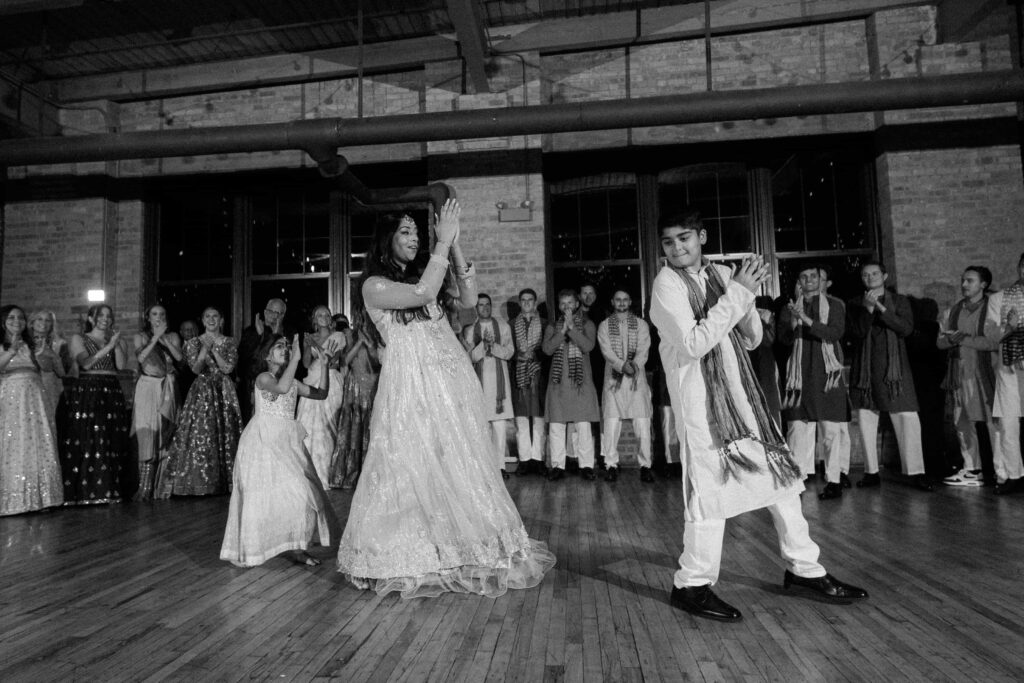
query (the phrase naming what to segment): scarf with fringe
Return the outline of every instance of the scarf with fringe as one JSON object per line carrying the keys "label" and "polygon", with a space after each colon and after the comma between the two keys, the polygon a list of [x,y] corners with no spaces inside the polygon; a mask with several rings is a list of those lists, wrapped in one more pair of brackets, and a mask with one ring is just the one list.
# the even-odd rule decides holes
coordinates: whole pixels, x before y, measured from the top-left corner
{"label": "scarf with fringe", "polygon": [[[1002,360],[1003,365],[1018,370],[1024,370],[1024,328],[1019,327],[1010,332],[1000,343]],[[1024,280],[1018,282],[1004,290],[1000,314],[1000,322],[1002,326],[1007,325],[1007,317],[1010,310],[1015,308],[1019,316],[1024,316]]]}
{"label": "scarf with fringe", "polygon": [[[890,400],[896,399],[902,392],[902,367],[906,350],[895,331],[887,326],[882,326],[886,353],[886,368],[883,380]],[[871,385],[872,347],[871,331],[870,328],[860,347],[858,357],[858,370],[855,375],[851,390],[860,398],[860,405],[869,410],[876,408]],[[895,297],[886,292],[883,298],[891,309],[895,303]],[[873,321],[877,310],[872,314]]]}
{"label": "scarf with fringe", "polygon": [[[473,326],[471,343],[474,348],[483,340],[494,344],[501,344],[500,328],[496,319],[492,318],[489,321],[489,329],[483,329],[482,321],[478,318]],[[506,397],[506,390],[503,371],[499,359],[491,357],[494,361],[496,396],[495,412],[499,414],[503,411],[503,404]],[[487,358],[486,356],[473,364],[482,385],[485,362]]]}
{"label": "scarf with fringe", "polygon": [[[724,485],[732,477],[739,479],[742,473],[762,473],[762,466],[741,452],[737,442],[749,438],[764,447],[768,468],[776,487],[787,485],[800,479],[800,471],[779,428],[767,410],[767,403],[752,367],[748,354],[743,347],[739,330],[735,325],[728,334],[737,363],[744,395],[755,417],[756,430],[744,423],[727,377],[722,351],[723,343],[717,344],[700,359],[701,374],[706,387],[708,424],[713,443],[719,454]],[[683,269],[672,267],[684,282],[688,290],[690,305],[698,325],[725,292],[725,284],[716,268],[703,258],[702,265],[707,276],[707,283],[703,288],[697,278]]]}
{"label": "scarf with fringe", "polygon": [[526,360],[517,360],[516,367],[516,387],[520,389],[529,387],[542,368],[536,357],[536,348],[540,346],[543,326],[538,315],[528,320],[522,315],[518,315],[513,322],[513,331],[514,341],[517,351],[528,355]]}
{"label": "scarf with fringe", "polygon": [[[796,331],[793,349],[787,363],[784,409],[791,409],[800,405],[803,390],[802,359],[806,333],[802,325]],[[838,343],[821,341],[821,348],[826,376],[824,389],[826,393],[839,386],[843,366],[839,359]],[[826,295],[819,292],[817,306],[818,322],[827,325],[830,308]],[[797,299],[797,305],[804,311],[805,301],[802,296]]]}
{"label": "scarf with fringe", "polygon": [[[955,304],[950,311],[949,318],[947,323],[949,332],[959,332],[959,318],[964,309],[972,314],[980,308],[977,326],[974,335],[979,336],[984,336],[984,327],[987,314],[988,302],[988,296],[986,293],[974,307],[966,300],[962,299]],[[961,374],[961,365],[962,353],[961,346],[957,345],[949,349],[947,360],[947,371],[941,387],[954,396],[954,405],[959,405],[959,391],[962,387]],[[985,388],[985,397],[992,398],[995,380],[990,351],[977,350],[979,381]]]}
{"label": "scarf with fringe", "polygon": [[[568,366],[568,376],[571,382],[579,389],[583,386],[584,375],[582,362],[583,358],[582,350],[573,342],[563,335],[563,339],[554,355],[551,368],[551,382],[556,385],[561,383],[565,366]],[[584,315],[578,308],[572,317],[572,328],[578,332],[582,333],[584,328]],[[565,319],[562,315],[556,322],[556,329],[561,329]]]}
{"label": "scarf with fringe", "polygon": [[[637,351],[639,326],[637,317],[631,312],[627,312],[626,316],[627,326],[627,337],[626,346],[627,352],[626,363],[634,360]],[[608,330],[613,349],[617,354],[622,347],[620,322],[618,316],[614,314],[608,318]],[[615,390],[620,389],[623,379],[624,373],[612,369],[612,377],[615,382]],[[634,392],[637,388],[639,367],[632,377],[632,384],[631,388]]]}

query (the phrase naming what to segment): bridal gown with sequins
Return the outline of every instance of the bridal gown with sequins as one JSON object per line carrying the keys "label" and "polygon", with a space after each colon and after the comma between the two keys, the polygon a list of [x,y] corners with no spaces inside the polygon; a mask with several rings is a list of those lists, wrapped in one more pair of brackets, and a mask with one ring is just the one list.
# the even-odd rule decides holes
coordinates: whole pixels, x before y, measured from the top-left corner
{"label": "bridal gown with sequins", "polygon": [[[433,302],[427,306],[431,319],[401,323],[389,310],[367,309],[385,342],[378,390],[371,420],[369,448],[339,548],[337,569],[354,579],[367,579],[379,595],[398,590],[405,597],[436,596],[446,591],[475,593],[497,598],[508,590],[536,586],[556,561],[544,543],[530,539],[496,465],[480,383],[440,307]],[[382,286],[410,287],[390,282]]]}

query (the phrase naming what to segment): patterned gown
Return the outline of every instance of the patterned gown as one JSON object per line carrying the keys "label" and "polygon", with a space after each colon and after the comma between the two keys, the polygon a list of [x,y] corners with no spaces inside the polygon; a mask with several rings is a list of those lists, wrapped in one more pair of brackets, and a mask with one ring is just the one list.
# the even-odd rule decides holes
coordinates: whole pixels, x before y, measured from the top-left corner
{"label": "patterned gown", "polygon": [[[231,485],[232,469],[241,430],[241,416],[237,395],[231,378],[220,370],[211,352],[206,358],[205,365],[192,384],[180,414],[178,424],[168,455],[168,482],[158,493],[159,498],[174,495],[209,495],[229,493]],[[232,338],[224,337],[213,348],[233,367],[239,358],[237,348]],[[201,349],[201,339],[195,338],[185,343],[184,354],[190,366],[198,360]]]}
{"label": "patterned gown", "polygon": [[369,445],[370,421],[379,378],[379,374],[373,371],[373,365],[366,348],[359,348],[358,354],[350,365],[344,380],[344,398],[338,418],[335,448],[331,460],[329,484],[332,488],[352,489],[356,487]]}
{"label": "patterned gown", "polygon": [[[71,379],[65,389],[58,412],[59,449],[64,486],[64,499],[66,504],[94,504],[121,501],[121,476],[130,448],[129,432],[130,420],[123,391],[116,370],[113,351],[102,358],[88,371],[82,370],[77,378]],[[84,349],[91,356],[99,352],[99,345],[88,335],[82,335]]]}
{"label": "patterned gown", "polygon": [[[329,486],[329,474],[338,431],[338,417],[343,404],[345,376],[337,369],[339,361],[336,357],[329,370],[329,387],[327,399],[322,400],[298,399],[297,419],[306,432],[304,443],[309,452],[321,482],[325,488]],[[312,351],[314,358],[303,381],[313,387],[318,387],[321,374],[323,361],[315,347]],[[329,338],[339,339],[343,346],[345,340],[343,333],[335,332]]]}
{"label": "patterned gown", "polygon": [[28,347],[23,345],[0,376],[0,515],[12,515],[61,505],[63,501],[60,467],[58,461],[56,441],[46,403],[39,371],[33,362]]}
{"label": "patterned gown", "polygon": [[[404,598],[436,596],[446,591],[476,593],[496,598],[511,589],[536,586],[556,561],[544,543],[530,539],[497,468],[481,387],[467,356],[438,304],[428,304],[430,319],[404,324],[393,319],[391,310],[367,309],[386,342],[382,355],[383,363],[371,421],[369,448],[338,552],[338,570],[352,578],[367,579],[379,595],[399,590]],[[377,287],[413,287],[390,282]]]}
{"label": "patterned gown", "polygon": [[240,437],[233,475],[234,482],[220,558],[242,567],[256,566],[277,555],[290,550],[305,550],[316,535],[322,545],[330,545],[335,517],[310,456],[303,444],[305,430],[295,418],[297,382],[293,381],[291,388],[283,395],[255,388],[255,413]]}

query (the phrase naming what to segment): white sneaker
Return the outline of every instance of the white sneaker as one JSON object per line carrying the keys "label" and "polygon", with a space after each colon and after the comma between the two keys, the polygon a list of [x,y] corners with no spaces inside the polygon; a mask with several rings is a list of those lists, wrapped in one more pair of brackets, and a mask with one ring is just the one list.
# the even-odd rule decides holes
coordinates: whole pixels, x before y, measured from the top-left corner
{"label": "white sneaker", "polygon": [[982,484],[978,476],[966,470],[962,470],[957,473],[943,479],[943,484],[952,486],[975,487],[980,487]]}

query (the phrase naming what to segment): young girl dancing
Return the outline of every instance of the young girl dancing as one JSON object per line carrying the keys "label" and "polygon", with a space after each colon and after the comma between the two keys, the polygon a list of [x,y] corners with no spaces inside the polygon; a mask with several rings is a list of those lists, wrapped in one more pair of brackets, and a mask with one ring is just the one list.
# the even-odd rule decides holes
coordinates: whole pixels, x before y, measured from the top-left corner
{"label": "young girl dancing", "polygon": [[324,345],[319,388],[296,381],[294,376],[301,354],[298,335],[290,352],[286,337],[274,335],[261,346],[259,353],[262,367],[255,383],[254,415],[241,435],[233,475],[233,485],[226,528],[220,558],[242,567],[256,566],[281,553],[299,564],[316,565],[320,562],[305,551],[316,534],[321,545],[330,545],[335,522],[334,515],[310,456],[303,444],[305,430],[295,418],[297,396],[320,401],[328,397],[330,360],[337,353],[337,345],[330,343]]}

